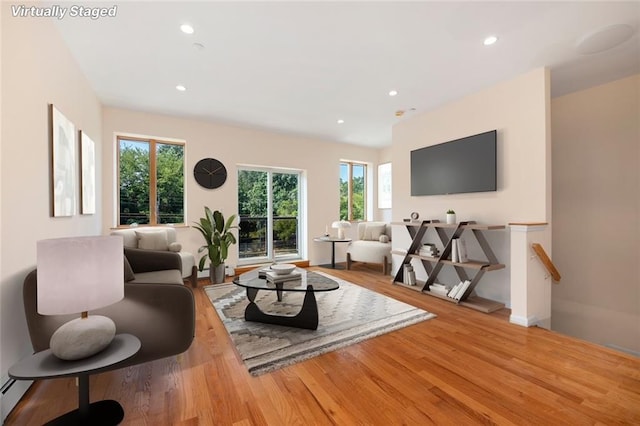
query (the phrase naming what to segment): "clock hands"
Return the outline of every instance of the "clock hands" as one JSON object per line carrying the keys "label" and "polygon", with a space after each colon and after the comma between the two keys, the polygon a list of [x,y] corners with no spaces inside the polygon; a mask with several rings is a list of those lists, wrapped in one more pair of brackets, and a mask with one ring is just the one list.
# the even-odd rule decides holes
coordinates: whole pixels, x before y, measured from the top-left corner
{"label": "clock hands", "polygon": [[203,167],[202,168],[203,171],[209,175],[211,175],[215,174],[220,170],[224,168],[224,166],[221,166],[216,169],[212,171],[209,171],[207,168]]}

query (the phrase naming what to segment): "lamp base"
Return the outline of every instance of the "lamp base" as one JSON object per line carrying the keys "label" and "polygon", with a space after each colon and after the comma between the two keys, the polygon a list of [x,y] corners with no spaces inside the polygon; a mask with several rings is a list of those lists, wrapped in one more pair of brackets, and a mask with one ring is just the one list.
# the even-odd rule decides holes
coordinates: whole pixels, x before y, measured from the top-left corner
{"label": "lamp base", "polygon": [[64,360],[76,360],[86,358],[95,354],[106,348],[114,338],[116,330],[115,324],[110,318],[97,315],[92,315],[85,318],[78,318],[64,324],[54,332],[50,340],[50,347],[53,354],[57,357]]}
{"label": "lamp base", "polygon": [[344,229],[342,228],[338,228],[338,230],[337,235],[339,239],[343,239],[345,238]]}

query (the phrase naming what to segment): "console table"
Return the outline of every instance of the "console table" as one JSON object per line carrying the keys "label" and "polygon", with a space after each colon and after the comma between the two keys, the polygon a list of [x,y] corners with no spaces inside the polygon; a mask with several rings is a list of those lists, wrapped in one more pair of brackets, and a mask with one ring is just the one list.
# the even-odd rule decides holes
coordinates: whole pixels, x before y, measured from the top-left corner
{"label": "console table", "polygon": [[138,338],[129,334],[118,334],[106,349],[88,358],[72,361],[61,360],[51,353],[50,349],[36,353],[23,359],[11,367],[8,372],[9,377],[20,380],[30,380],[72,377],[78,377],[79,408],[63,415],[47,423],[47,425],[118,425],[124,417],[124,411],[119,403],[113,400],[106,400],[89,403],[89,375],[109,369],[113,365],[131,357],[139,351],[141,344]]}
{"label": "console table", "polygon": [[[505,265],[499,262],[483,234],[484,231],[499,230],[505,229],[505,225],[488,225],[478,224],[474,221],[465,221],[453,224],[442,223],[437,220],[421,220],[423,221],[396,222],[391,225],[404,226],[412,238],[410,245],[406,250],[392,250],[393,254],[404,256],[402,262],[394,278],[394,283],[416,290],[429,295],[487,313],[493,312],[504,307],[503,303],[483,298],[476,295],[474,289],[485,272],[504,269]],[[456,273],[461,281],[470,280],[470,286],[458,300],[429,291],[430,285],[436,283],[437,276],[444,266],[454,267]],[[452,240],[460,237],[465,230],[470,230],[487,260],[470,260],[463,263],[451,260]],[[403,282],[403,268],[405,264],[409,264],[412,259],[418,259],[422,264],[428,276],[427,280],[415,286],[410,286]],[[435,257],[427,256],[421,256],[418,252],[428,227],[434,229],[443,248],[439,256]],[[467,274],[467,270],[476,271],[472,277]]]}

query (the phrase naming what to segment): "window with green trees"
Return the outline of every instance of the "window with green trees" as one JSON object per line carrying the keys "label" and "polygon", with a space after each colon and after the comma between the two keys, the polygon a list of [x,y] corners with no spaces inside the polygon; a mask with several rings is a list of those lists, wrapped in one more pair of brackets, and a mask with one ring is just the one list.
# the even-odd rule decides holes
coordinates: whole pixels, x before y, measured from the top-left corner
{"label": "window with green trees", "polygon": [[366,164],[351,162],[340,162],[340,219],[349,221],[366,220],[366,209],[367,189],[366,180],[367,168]]}
{"label": "window with green trees", "polygon": [[145,224],[151,225],[162,224],[184,224],[184,143],[125,137],[117,137],[118,160],[119,192],[118,207],[119,214],[118,225]]}
{"label": "window with green trees", "polygon": [[245,262],[266,261],[287,258],[300,258],[300,241],[301,217],[300,213],[301,197],[301,173],[297,171],[238,167],[238,209],[240,217],[239,246],[239,258]]}

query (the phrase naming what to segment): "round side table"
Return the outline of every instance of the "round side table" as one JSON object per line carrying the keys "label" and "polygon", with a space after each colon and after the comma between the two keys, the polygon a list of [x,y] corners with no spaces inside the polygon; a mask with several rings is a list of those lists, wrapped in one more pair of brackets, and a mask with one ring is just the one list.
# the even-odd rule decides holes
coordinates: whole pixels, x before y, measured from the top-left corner
{"label": "round side table", "polygon": [[140,340],[135,336],[128,334],[118,334],[106,349],[88,358],[72,361],[61,360],[52,354],[50,349],[36,353],[19,361],[9,369],[8,374],[11,378],[22,380],[32,380],[71,377],[78,377],[79,408],[63,415],[47,423],[47,425],[118,425],[124,417],[124,411],[119,403],[113,400],[106,400],[89,403],[89,375],[112,369],[113,365],[129,358],[137,353],[141,346]]}

